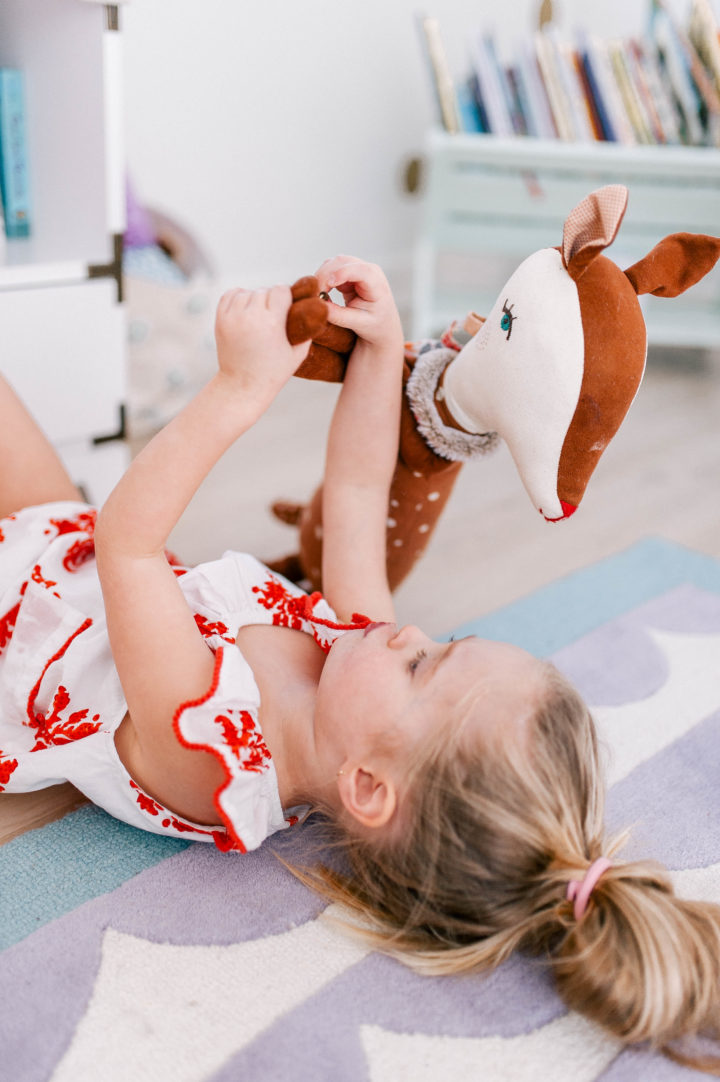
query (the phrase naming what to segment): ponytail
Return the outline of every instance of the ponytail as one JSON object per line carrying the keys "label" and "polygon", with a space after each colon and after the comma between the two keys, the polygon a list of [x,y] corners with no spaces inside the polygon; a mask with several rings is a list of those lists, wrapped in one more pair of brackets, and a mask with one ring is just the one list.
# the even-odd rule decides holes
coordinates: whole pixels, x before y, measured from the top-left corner
{"label": "ponytail", "polygon": [[569,904],[563,907],[560,936],[550,956],[559,992],[568,1005],[627,1043],[647,1042],[679,1063],[720,1076],[720,1057],[691,1055],[672,1046],[683,1037],[701,1035],[720,1038],[720,906],[709,903],[689,901],[676,897],[667,873],[650,862],[617,863],[606,870],[594,888],[586,912],[576,921]]}
{"label": "ponytail", "polygon": [[[441,976],[494,968],[519,949],[548,959],[565,1003],[625,1043],[646,1042],[679,1063],[720,1076],[720,1057],[692,1055],[676,1045],[683,1038],[707,1035],[720,1040],[720,906],[677,898],[667,873],[651,862],[598,864],[601,853],[613,858],[624,839],[604,839],[604,803],[595,726],[583,700],[551,664],[544,664],[545,691],[528,724],[526,747],[487,745],[468,737],[471,726],[440,724],[429,745],[419,749],[400,808],[402,830],[381,839],[335,824],[351,872],[348,876],[320,866],[297,873],[304,882],[358,915],[360,927],[349,925],[364,941],[424,974]],[[576,881],[585,883],[583,905],[568,895],[568,888]]]}

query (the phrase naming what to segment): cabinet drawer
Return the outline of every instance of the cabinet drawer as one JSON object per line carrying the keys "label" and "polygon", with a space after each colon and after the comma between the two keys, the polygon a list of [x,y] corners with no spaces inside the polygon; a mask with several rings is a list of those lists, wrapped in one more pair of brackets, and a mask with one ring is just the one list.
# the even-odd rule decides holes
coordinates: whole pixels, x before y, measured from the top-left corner
{"label": "cabinet drawer", "polygon": [[108,278],[65,286],[0,292],[0,366],[51,440],[56,444],[107,435],[118,431],[121,407],[125,394],[125,341],[123,308],[117,301],[116,284]]}

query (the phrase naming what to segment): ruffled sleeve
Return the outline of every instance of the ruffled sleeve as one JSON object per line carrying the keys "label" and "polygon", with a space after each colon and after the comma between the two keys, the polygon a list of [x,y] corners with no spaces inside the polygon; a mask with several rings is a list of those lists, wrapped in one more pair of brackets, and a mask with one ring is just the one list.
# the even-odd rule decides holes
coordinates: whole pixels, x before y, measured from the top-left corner
{"label": "ruffled sleeve", "polygon": [[225,780],[214,795],[215,808],[236,850],[244,852],[258,847],[269,834],[291,825],[292,819],[286,819],[280,801],[275,767],[258,723],[259,695],[251,670],[239,652],[232,648],[218,647],[215,652],[215,665],[211,685],[200,699],[183,703],[177,709],[173,721],[176,736],[183,746],[212,752],[223,768]]}
{"label": "ruffled sleeve", "polygon": [[210,751],[223,766],[225,781],[215,795],[215,806],[235,849],[244,851],[258,847],[269,834],[293,824],[297,817],[284,814],[280,801],[275,766],[259,725],[260,696],[252,671],[235,645],[238,628],[251,624],[271,624],[308,632],[326,653],[342,632],[368,624],[368,618],[358,615],[352,624],[339,623],[335,614],[319,593],[310,595],[248,554],[226,552],[220,560],[199,565],[181,576],[178,580],[201,633],[216,656],[212,684],[200,699],[179,705],[173,724],[178,739],[185,747]]}

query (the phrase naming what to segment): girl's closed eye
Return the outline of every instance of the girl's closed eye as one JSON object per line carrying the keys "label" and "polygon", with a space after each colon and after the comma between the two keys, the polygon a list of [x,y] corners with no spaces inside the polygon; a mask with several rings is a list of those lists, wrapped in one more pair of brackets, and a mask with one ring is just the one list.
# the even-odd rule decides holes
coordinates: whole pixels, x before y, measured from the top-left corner
{"label": "girl's closed eye", "polygon": [[411,674],[414,674],[420,663],[427,655],[427,651],[425,649],[421,649],[414,657],[409,663],[408,667]]}

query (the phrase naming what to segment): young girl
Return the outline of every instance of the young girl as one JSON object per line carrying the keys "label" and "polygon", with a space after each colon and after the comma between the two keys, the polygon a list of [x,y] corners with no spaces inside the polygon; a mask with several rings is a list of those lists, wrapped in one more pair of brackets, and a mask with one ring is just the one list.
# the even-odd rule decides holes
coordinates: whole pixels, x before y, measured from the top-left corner
{"label": "young girl", "polygon": [[226,293],[217,310],[218,373],[186,409],[145,447],[98,514],[82,502],[50,447],[6,384],[0,402],[0,782],[7,792],[35,789],[68,779],[100,806],[131,823],[162,833],[215,841],[221,849],[251,850],[308,806],[325,812],[343,842],[351,872],[347,877],[322,868],[305,876],[313,885],[372,920],[374,944],[426,973],[456,973],[495,966],[517,948],[546,955],[566,1002],[627,1042],[649,1040],[676,1058],[719,1074],[718,1060],[692,1058],[667,1046],[682,1036],[718,1032],[720,1009],[720,907],[676,899],[666,874],[651,864],[615,862],[617,843],[606,841],[595,729],[582,700],[552,666],[513,646],[472,637],[447,644],[433,642],[414,626],[397,627],[385,571],[386,503],[397,450],[403,349],[400,321],[386,281],[379,268],[341,255],[319,269],[320,288],[345,295],[331,318],[359,335],[330,427],[323,501],[323,581],[326,598],[306,594],[250,557],[232,553],[193,569],[170,566],[165,541],[196,489],[226,449],[260,417],[308,351],[286,341],[289,289]]}

